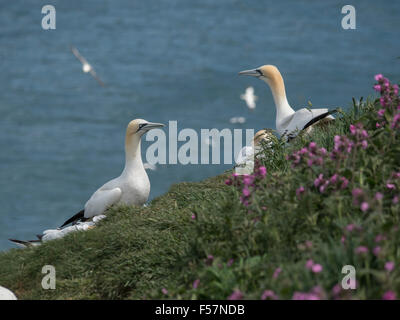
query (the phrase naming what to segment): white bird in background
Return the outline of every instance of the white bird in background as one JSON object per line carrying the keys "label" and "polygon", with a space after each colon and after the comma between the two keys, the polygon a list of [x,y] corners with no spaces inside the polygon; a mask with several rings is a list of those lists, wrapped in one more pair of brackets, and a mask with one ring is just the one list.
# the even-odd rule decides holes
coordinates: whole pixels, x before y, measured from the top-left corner
{"label": "white bird in background", "polygon": [[331,115],[339,110],[335,109],[330,111],[326,108],[314,109],[303,108],[297,111],[294,111],[289,104],[287,100],[284,82],[280,72],[274,65],[264,65],[264,66],[254,69],[239,72],[239,75],[245,75],[257,77],[267,83],[271,89],[277,111],[276,116],[276,128],[278,133],[282,136],[286,136],[288,140],[295,137],[299,131],[306,130],[311,130],[311,126],[322,120],[329,121],[334,119]]}
{"label": "white bird in background", "polygon": [[17,298],[13,292],[8,289],[4,287],[0,286],[0,300],[17,300]]}
{"label": "white bird in background", "polygon": [[246,122],[246,118],[244,117],[233,117],[230,119],[230,123],[235,124],[237,123],[242,124]]}
{"label": "white bird in background", "polygon": [[91,65],[88,62],[80,53],[76,47],[71,46],[71,50],[72,52],[75,56],[82,64],[82,71],[85,73],[90,73],[102,87],[104,87],[104,83],[102,81],[97,75],[95,71]]}
{"label": "white bird in background", "polygon": [[[62,225],[59,229],[47,230],[38,236],[39,240],[24,241],[12,239],[9,241],[25,246],[36,245],[40,242],[60,238],[72,231],[86,230],[91,228],[101,217],[95,217],[103,215],[106,209],[114,205],[120,204],[141,206],[147,201],[150,191],[150,183],[141,158],[141,137],[151,129],[163,127],[163,124],[156,123],[152,123],[142,119],[131,120],[127,127],[125,141],[125,167],[120,176],[106,183],[96,191],[86,203],[83,210],[82,210],[66,221]],[[93,222],[84,222],[93,217]],[[71,223],[75,224],[69,227],[62,228]]]}
{"label": "white bird in background", "polygon": [[258,98],[258,97],[254,95],[254,88],[250,86],[251,87],[246,88],[246,90],[244,94],[241,94],[240,98],[245,101],[247,105],[250,110],[254,110],[256,107],[256,102]]}

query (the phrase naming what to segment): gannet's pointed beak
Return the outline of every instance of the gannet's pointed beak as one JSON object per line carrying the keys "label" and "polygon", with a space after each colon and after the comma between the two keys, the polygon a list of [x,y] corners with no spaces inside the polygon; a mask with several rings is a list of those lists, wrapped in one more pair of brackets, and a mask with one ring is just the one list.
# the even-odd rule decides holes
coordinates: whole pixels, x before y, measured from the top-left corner
{"label": "gannet's pointed beak", "polygon": [[142,128],[147,131],[148,131],[152,129],[164,127],[164,124],[158,123],[153,123],[149,122]]}
{"label": "gannet's pointed beak", "polygon": [[258,69],[252,69],[250,70],[246,70],[239,72],[239,75],[243,75],[259,77],[262,76],[262,72]]}

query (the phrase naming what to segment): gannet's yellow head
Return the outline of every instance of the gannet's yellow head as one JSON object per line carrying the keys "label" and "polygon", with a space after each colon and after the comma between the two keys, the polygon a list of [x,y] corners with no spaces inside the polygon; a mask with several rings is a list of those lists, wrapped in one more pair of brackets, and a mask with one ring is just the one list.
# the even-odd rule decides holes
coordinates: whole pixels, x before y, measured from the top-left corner
{"label": "gannet's yellow head", "polygon": [[160,123],[152,123],[147,121],[143,119],[135,119],[130,122],[127,127],[127,131],[126,133],[127,137],[130,136],[136,135],[140,137],[145,133],[151,129],[163,127],[164,125]]}
{"label": "gannet's yellow head", "polygon": [[239,75],[243,75],[252,76],[259,78],[263,78],[268,79],[273,81],[275,79],[281,77],[281,75],[277,67],[273,65],[264,65],[255,69],[246,70],[239,72]]}
{"label": "gannet's yellow head", "polygon": [[263,142],[271,143],[272,141],[277,140],[276,136],[274,135],[272,130],[270,129],[263,129],[261,130],[260,130],[254,135],[253,140],[253,145],[255,146],[259,146]]}
{"label": "gannet's yellow head", "polygon": [[270,87],[275,98],[276,96],[280,99],[284,98],[287,104],[284,82],[281,74],[276,66],[272,65],[265,65],[254,69],[241,71],[238,75],[244,75],[257,77],[258,79],[262,80],[267,83]]}

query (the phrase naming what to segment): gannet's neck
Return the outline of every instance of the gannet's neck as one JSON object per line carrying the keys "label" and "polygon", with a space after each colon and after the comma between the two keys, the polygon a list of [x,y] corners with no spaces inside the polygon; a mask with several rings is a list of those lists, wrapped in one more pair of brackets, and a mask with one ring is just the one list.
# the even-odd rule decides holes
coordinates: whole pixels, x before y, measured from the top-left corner
{"label": "gannet's neck", "polygon": [[284,81],[280,73],[278,72],[267,78],[262,76],[262,80],[266,82],[269,86],[271,90],[277,111],[276,120],[277,123],[294,113],[294,110],[290,106],[287,100],[285,89]]}
{"label": "gannet's neck", "polygon": [[137,134],[127,134],[125,141],[125,167],[123,172],[128,174],[134,172],[138,170],[144,170],[143,163],[141,157],[141,137]]}

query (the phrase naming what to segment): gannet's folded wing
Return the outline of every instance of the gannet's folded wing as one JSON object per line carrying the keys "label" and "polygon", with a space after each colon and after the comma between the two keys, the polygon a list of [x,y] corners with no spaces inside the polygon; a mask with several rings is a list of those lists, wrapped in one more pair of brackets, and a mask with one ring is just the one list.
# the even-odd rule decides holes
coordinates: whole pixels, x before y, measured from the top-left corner
{"label": "gannet's folded wing", "polygon": [[115,188],[106,190],[100,189],[94,193],[90,199],[89,199],[85,205],[84,216],[85,218],[89,218],[98,215],[103,214],[107,208],[118,202],[121,198],[122,192],[120,188]]}
{"label": "gannet's folded wing", "polygon": [[294,136],[296,131],[298,132],[304,129],[308,123],[314,119],[324,115],[324,114],[328,115],[329,113],[328,109],[326,108],[316,109],[312,109],[302,108],[294,113],[288,125],[285,130],[285,134],[289,136],[293,136],[294,133]]}

